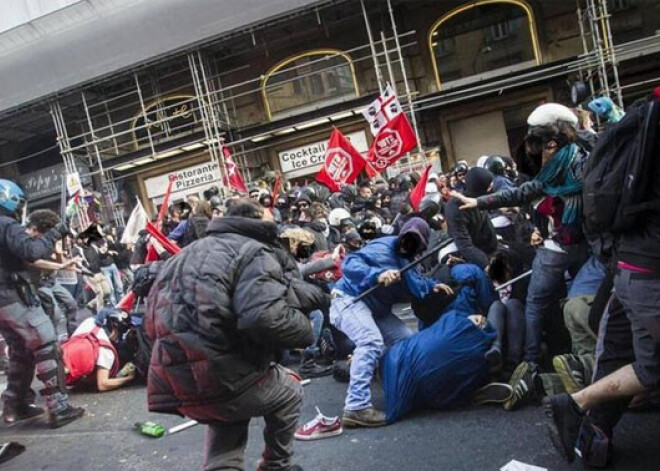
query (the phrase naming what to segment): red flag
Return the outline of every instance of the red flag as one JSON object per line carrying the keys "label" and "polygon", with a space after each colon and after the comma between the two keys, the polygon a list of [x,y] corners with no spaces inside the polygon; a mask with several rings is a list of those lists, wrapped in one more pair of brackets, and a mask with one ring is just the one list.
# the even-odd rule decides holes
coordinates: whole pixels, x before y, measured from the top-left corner
{"label": "red flag", "polygon": [[155,239],[170,253],[174,255],[178,254],[182,249],[176,245],[163,234],[155,225],[147,221],[146,228],[150,235]]}
{"label": "red flag", "polygon": [[343,185],[352,183],[366,166],[366,162],[359,152],[352,146],[350,142],[337,128],[333,128],[325,155],[325,161],[324,165],[316,177],[316,180],[326,185],[331,191],[335,192],[339,191]]}
{"label": "red flag", "polygon": [[420,180],[417,184],[412,191],[410,195],[410,200],[411,204],[415,211],[418,211],[422,200],[425,195],[426,191],[426,186],[428,181],[428,177],[432,166],[428,165],[423,174]]}
{"label": "red flag", "polygon": [[375,138],[369,151],[367,159],[377,172],[381,172],[394,163],[405,154],[417,146],[417,141],[414,132],[404,112],[400,113],[387,123],[381,130]]}
{"label": "red flag", "polygon": [[233,158],[227,147],[223,146],[222,149],[226,170],[226,174],[223,178],[223,184],[230,187],[235,190],[247,194],[248,191],[238,167],[233,160]]}
{"label": "red flag", "polygon": [[279,195],[281,184],[281,175],[277,175],[273,188],[273,192],[271,200],[271,204],[270,207],[273,208]]}
{"label": "red flag", "polygon": [[122,310],[126,312],[130,312],[132,311],[135,299],[135,295],[133,291],[129,291],[118,303],[115,307]]}
{"label": "red flag", "polygon": [[158,228],[162,228],[162,223],[169,206],[169,201],[171,193],[172,188],[172,184],[176,177],[175,175],[171,175],[168,184],[166,192],[164,196],[160,210],[158,215],[156,224]]}
{"label": "red flag", "polygon": [[369,178],[372,178],[380,174],[379,173],[368,161],[366,164],[365,170]]}

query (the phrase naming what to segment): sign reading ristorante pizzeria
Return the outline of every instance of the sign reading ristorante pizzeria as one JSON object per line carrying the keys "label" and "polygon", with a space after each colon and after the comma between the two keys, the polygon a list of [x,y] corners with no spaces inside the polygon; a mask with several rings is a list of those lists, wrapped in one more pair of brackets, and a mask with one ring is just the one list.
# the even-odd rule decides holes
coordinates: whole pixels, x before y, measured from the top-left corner
{"label": "sign reading ristorante pizzeria", "polygon": [[[321,141],[315,142],[302,146],[282,151],[278,153],[281,170],[288,178],[293,178],[318,172],[323,165],[327,148],[327,139]],[[364,130],[351,133],[345,135],[351,143],[360,153],[368,152],[369,146]]]}
{"label": "sign reading ristorante pizzeria", "polygon": [[215,182],[219,187],[220,174],[217,162],[205,162],[205,163],[146,179],[144,183],[148,198],[155,198],[165,194],[170,177],[174,175],[175,179],[172,185],[172,193],[199,188],[205,186],[210,186]]}

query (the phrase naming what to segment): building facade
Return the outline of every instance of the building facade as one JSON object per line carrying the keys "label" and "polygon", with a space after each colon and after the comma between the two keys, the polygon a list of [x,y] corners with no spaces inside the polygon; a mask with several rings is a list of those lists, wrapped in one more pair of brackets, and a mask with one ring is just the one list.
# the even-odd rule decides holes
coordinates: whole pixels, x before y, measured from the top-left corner
{"label": "building facade", "polygon": [[[157,41],[162,50],[145,50],[146,56],[120,68],[125,49],[86,58],[97,68],[67,85],[53,79],[48,93],[7,104],[0,111],[0,175],[16,179],[29,188],[32,206],[60,206],[64,173],[79,172],[85,185],[99,192],[107,219],[121,219],[130,209],[137,195],[151,212],[161,203],[171,174],[175,174],[173,201],[221,184],[224,165],[221,146],[228,147],[247,181],[254,181],[273,170],[293,182],[311,181],[322,163],[326,142],[333,126],[341,129],[361,152],[366,152],[372,139],[361,111],[388,82],[394,87],[417,130],[420,146],[399,168],[418,168],[431,161],[438,169],[448,169],[460,159],[473,163],[483,154],[517,155],[526,129],[526,117],[537,104],[551,100],[569,104],[572,83],[584,81],[592,96],[606,94],[625,105],[644,95],[660,81],[660,7],[657,1],[643,0],[560,0],[398,1],[361,1],[271,2],[282,11],[261,11],[259,2],[251,2],[230,26],[211,22],[209,27],[178,33],[178,28],[193,28],[204,21],[205,0],[185,3],[200,5],[193,13],[152,0],[150,15],[166,19],[151,36],[134,41],[136,51],[144,41]],[[88,0],[97,3],[94,20],[106,24],[114,17],[102,8],[117,8],[121,0]],[[79,2],[68,2],[62,9],[44,16],[43,21],[56,14],[69,20],[68,33],[83,28],[69,19]],[[136,7],[123,5],[124,23],[139,15]],[[0,34],[0,48],[16,35],[19,26]],[[181,44],[169,43],[179,34]]]}

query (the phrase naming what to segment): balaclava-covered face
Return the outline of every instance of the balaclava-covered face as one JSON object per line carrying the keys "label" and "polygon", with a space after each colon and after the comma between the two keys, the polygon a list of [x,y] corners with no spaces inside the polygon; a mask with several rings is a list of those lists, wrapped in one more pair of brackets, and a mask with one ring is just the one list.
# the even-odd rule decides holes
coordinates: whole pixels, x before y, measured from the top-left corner
{"label": "balaclava-covered face", "polygon": [[492,173],[485,169],[478,167],[474,167],[469,170],[466,175],[466,188],[465,195],[471,197],[479,197],[487,194],[494,177]]}

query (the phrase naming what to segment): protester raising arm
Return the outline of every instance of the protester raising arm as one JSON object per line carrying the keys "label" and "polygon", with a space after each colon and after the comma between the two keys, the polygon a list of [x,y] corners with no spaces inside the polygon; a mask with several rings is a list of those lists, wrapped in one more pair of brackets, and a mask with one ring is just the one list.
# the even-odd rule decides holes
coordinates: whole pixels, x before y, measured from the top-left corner
{"label": "protester raising arm", "polygon": [[455,191],[450,194],[458,199],[463,203],[460,209],[463,210],[474,208],[485,209],[494,209],[504,207],[516,207],[525,205],[543,197],[544,193],[543,188],[543,183],[537,180],[533,180],[523,184],[516,188],[506,189],[499,192],[487,195],[477,198],[472,198]]}
{"label": "protester raising arm", "polygon": [[64,235],[68,233],[68,229],[66,225],[62,223],[58,223],[55,227],[44,234],[43,236],[34,238],[28,235],[20,224],[6,224],[5,229],[5,233],[0,235],[9,252],[13,253],[19,258],[27,262],[35,262],[36,260],[49,258],[53,253],[55,241],[59,239]]}

